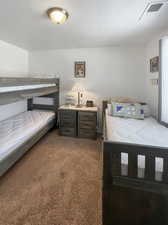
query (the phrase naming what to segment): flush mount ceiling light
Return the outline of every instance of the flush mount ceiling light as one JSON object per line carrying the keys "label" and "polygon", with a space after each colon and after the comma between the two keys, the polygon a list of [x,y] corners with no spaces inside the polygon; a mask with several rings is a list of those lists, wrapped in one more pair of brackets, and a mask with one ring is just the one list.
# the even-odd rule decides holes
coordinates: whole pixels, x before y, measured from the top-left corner
{"label": "flush mount ceiling light", "polygon": [[69,15],[67,11],[63,9],[58,7],[53,7],[55,8],[51,8],[47,10],[47,14],[51,21],[55,24],[64,24],[67,19],[68,19]]}

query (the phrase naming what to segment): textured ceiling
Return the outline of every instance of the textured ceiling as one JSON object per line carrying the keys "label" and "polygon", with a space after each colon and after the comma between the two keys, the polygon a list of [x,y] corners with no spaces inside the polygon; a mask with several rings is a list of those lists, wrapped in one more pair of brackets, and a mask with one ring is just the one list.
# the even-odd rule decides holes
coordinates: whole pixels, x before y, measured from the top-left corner
{"label": "textured ceiling", "polygon": [[[6,0],[0,2],[0,39],[29,50],[42,49],[78,48],[89,47],[97,47],[115,45],[144,44],[155,35],[163,30],[168,28],[168,4],[164,5],[159,12],[151,14],[145,14],[143,18],[139,21],[139,18],[149,1],[145,0],[63,0]],[[70,16],[65,25],[55,25],[50,22],[45,13],[48,8],[56,6],[62,7],[69,11]]]}

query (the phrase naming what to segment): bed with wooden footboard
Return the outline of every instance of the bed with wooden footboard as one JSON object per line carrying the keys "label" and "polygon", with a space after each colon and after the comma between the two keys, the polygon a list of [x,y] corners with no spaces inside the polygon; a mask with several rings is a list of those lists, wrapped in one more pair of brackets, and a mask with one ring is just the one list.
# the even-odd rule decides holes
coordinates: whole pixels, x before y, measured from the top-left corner
{"label": "bed with wooden footboard", "polygon": [[[103,101],[103,120],[104,124],[103,131],[103,209],[103,217],[104,225],[109,225],[117,222],[117,224],[138,224],[138,225],[145,224],[151,225],[168,224],[167,216],[165,212],[168,211],[168,149],[168,129],[159,124],[153,117],[146,118],[142,121],[138,120],[113,117],[108,115],[107,108],[107,101]],[[120,216],[116,219],[117,211],[115,217],[113,213],[116,209],[120,212]],[[146,201],[146,205],[142,207],[140,203]],[[113,194],[115,188],[117,191]]]}

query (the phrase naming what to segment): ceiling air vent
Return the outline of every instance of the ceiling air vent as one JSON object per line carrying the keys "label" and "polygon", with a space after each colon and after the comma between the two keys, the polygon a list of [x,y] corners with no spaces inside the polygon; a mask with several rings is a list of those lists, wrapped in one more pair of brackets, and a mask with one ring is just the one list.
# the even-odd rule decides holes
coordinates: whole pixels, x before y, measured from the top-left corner
{"label": "ceiling air vent", "polygon": [[163,3],[158,3],[154,4],[150,5],[150,6],[147,11],[148,12],[156,12],[160,10],[160,9],[163,5]]}
{"label": "ceiling air vent", "polygon": [[168,0],[161,0],[157,2],[151,2],[147,4],[144,10],[140,16],[139,19],[139,21],[143,18],[145,14],[149,13],[158,12],[164,5],[164,4],[168,3]]}

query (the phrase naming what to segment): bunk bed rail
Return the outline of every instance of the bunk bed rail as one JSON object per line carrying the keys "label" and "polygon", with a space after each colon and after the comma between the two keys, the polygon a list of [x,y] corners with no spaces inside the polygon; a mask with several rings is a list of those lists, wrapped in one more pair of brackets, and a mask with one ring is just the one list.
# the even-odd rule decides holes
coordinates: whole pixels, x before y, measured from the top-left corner
{"label": "bunk bed rail", "polygon": [[45,78],[47,79],[40,78],[24,77],[0,77],[0,87],[18,86],[34,85],[37,84],[35,85],[42,84],[48,84],[57,83],[59,79],[55,78]]}
{"label": "bunk bed rail", "polygon": [[59,79],[55,79],[29,78],[31,77],[22,78],[0,77],[0,105],[10,104],[11,103],[26,99],[30,99],[34,97],[44,96],[58,92],[59,92]]}

